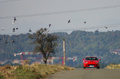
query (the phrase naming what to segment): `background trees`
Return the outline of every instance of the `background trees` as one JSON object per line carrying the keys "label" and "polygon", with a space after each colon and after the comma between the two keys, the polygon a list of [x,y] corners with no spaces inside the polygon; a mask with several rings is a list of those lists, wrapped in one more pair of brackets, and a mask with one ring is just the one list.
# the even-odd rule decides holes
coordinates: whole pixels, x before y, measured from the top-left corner
{"label": "background trees", "polygon": [[[101,58],[101,62],[103,62],[103,64],[114,63],[120,63],[120,55],[117,55],[110,52],[111,49],[120,49],[120,31],[114,31],[102,32],[98,32],[98,34],[94,33],[96,32],[79,31],[74,31],[70,34],[64,33],[65,32],[52,33],[50,34],[46,32],[49,30],[42,29],[42,31],[39,30],[39,31],[35,33],[30,37],[34,36],[34,39],[30,39],[27,37],[31,34],[21,34],[16,37],[16,35],[8,36],[10,35],[0,35],[0,61],[8,59],[10,60],[16,58],[13,55],[13,53],[28,52],[32,52],[37,44],[36,51],[37,52],[40,45],[38,44],[39,43],[43,43],[47,45],[47,47],[46,48],[50,50],[46,52],[49,52],[53,50],[49,48],[51,47],[50,45],[55,45],[55,46],[52,46],[55,48],[58,50],[57,51],[55,50],[51,53],[52,56],[52,53],[57,52],[59,52],[59,55],[58,53],[54,54],[58,57],[62,57],[63,55],[63,50],[62,39],[58,39],[61,38],[65,38],[66,42],[66,56],[69,57],[77,56],[78,58],[75,65],[78,64],[82,63],[82,58],[89,55],[90,56],[96,56]],[[59,46],[58,44],[57,49],[55,42],[50,43],[51,40],[53,40],[58,41]],[[37,38],[37,34],[40,38],[41,34],[44,34],[41,36],[45,37],[41,39],[39,38]],[[55,36],[54,39],[50,38],[48,38],[52,36]],[[15,42],[13,43],[11,42],[14,38]],[[57,40],[56,40],[56,36],[60,37],[57,39]],[[30,44],[32,42],[35,44]],[[35,43],[36,39],[38,42],[38,43],[36,41]],[[7,41],[8,43],[5,42]],[[45,48],[44,51],[46,50]],[[48,55],[47,53],[46,55]],[[42,41],[44,42],[41,42]],[[50,57],[50,54],[49,55]]]}

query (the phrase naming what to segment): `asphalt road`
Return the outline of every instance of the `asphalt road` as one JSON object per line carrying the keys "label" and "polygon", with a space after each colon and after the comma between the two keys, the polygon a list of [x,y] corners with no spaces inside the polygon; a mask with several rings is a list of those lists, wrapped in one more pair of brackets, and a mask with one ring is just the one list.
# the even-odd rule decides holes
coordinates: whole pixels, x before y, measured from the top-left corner
{"label": "asphalt road", "polygon": [[85,69],[77,69],[73,70],[65,71],[58,72],[48,77],[47,79],[120,79],[120,69],[101,69],[87,68],[88,69],[83,70]]}

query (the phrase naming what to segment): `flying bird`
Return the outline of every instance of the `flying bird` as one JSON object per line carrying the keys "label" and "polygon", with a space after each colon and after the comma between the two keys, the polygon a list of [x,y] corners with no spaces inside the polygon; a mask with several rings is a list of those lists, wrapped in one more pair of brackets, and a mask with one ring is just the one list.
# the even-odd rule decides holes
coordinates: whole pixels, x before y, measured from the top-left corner
{"label": "flying bird", "polygon": [[29,28],[29,32],[32,32],[31,28],[30,30]]}
{"label": "flying bird", "polygon": [[52,24],[49,24],[49,28],[51,25]]}
{"label": "flying bird", "polygon": [[15,28],[13,28],[13,32],[15,32]]}
{"label": "flying bird", "polygon": [[18,30],[18,28],[15,29]]}
{"label": "flying bird", "polygon": [[72,21],[68,20],[68,24],[69,23]]}
{"label": "flying bird", "polygon": [[16,18],[15,16],[12,22],[13,25],[17,19]]}
{"label": "flying bird", "polygon": [[84,24],[86,24],[86,21],[84,21]]}
{"label": "flying bird", "polygon": [[12,43],[16,42],[14,41],[16,40],[12,40]]}
{"label": "flying bird", "polygon": [[1,30],[4,31],[4,30],[3,26]]}
{"label": "flying bird", "polygon": [[5,44],[9,43],[7,42],[9,41],[5,41]]}
{"label": "flying bird", "polygon": [[106,29],[109,27],[105,26]]}

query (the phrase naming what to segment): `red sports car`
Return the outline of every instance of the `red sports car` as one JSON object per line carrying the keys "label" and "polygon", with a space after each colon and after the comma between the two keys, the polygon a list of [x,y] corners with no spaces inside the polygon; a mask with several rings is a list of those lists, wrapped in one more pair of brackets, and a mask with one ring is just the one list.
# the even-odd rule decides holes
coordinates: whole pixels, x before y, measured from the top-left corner
{"label": "red sports car", "polygon": [[83,66],[84,68],[89,67],[94,68],[92,67],[97,67],[99,70],[100,65],[99,64],[100,58],[99,61],[97,57],[85,57],[87,58],[83,59]]}

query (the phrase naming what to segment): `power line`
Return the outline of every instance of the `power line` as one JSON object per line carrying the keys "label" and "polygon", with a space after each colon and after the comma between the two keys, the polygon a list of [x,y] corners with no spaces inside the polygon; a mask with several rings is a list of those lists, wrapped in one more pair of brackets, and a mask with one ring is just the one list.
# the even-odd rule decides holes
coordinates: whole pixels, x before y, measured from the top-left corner
{"label": "power line", "polygon": [[[41,16],[51,15],[60,14],[72,13],[79,12],[91,11],[98,10],[108,9],[115,8],[119,8],[120,6],[120,5],[112,5],[110,6],[105,6],[101,7],[89,8],[83,9],[75,10],[61,11],[55,12],[41,13],[36,14],[24,15],[17,15],[16,17],[20,18],[27,17]],[[5,19],[14,18],[16,16],[7,16],[3,17],[0,17],[0,19]]]}
{"label": "power line", "polygon": [[109,31],[109,28],[116,27],[120,27],[120,24],[106,24],[104,25],[100,25],[89,27],[88,27],[80,28],[82,27],[76,28],[63,29],[56,30],[52,30],[50,31],[59,32],[67,32],[71,31],[84,30],[92,30],[95,29],[95,30],[99,29],[97,30],[101,29],[105,29],[106,30],[105,26],[109,27],[108,28]]}
{"label": "power line", "polygon": [[11,2],[18,1],[22,1],[20,0],[3,0],[1,1],[0,2],[0,3]]}

